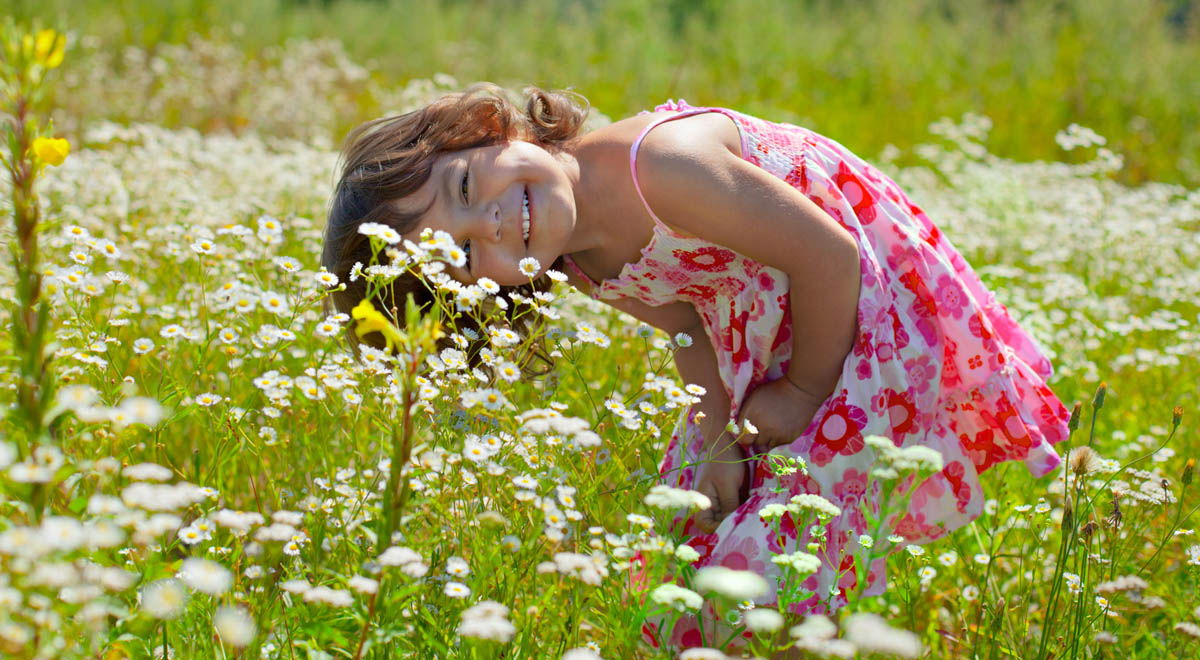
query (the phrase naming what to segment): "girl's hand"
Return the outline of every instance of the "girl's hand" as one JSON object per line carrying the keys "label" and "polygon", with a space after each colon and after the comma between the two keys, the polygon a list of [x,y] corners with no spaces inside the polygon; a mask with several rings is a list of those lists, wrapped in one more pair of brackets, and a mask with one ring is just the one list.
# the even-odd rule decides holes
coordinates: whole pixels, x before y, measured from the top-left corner
{"label": "girl's hand", "polygon": [[742,501],[742,488],[749,478],[748,471],[748,462],[739,446],[726,435],[720,437],[720,443],[724,445],[724,449],[712,449],[706,461],[700,466],[694,488],[711,499],[712,505],[708,510],[701,510],[695,514],[694,520],[700,531],[707,534],[715,532],[722,520],[737,509]]}
{"label": "girl's hand", "polygon": [[737,440],[744,445],[753,446],[755,453],[765,452],[777,446],[791,443],[804,432],[823,401],[803,391],[786,376],[755,388],[746,399],[739,412],[738,423],[743,426],[747,420],[757,429],[757,433],[743,433]]}

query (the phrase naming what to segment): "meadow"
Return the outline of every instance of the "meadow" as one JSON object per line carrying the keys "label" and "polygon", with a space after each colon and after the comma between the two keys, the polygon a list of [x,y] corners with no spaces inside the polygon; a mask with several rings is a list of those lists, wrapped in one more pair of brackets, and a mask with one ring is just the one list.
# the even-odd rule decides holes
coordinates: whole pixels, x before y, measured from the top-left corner
{"label": "meadow", "polygon": [[[861,4],[837,13],[834,3],[804,3],[816,38],[785,64],[798,72],[794,84],[775,76],[769,56],[790,57],[779,20],[733,21],[731,5],[668,3],[656,11],[635,3],[411,3],[413,21],[371,25],[372,12],[398,11],[391,3],[152,3],[129,0],[113,11],[55,1],[22,6],[4,32],[3,236],[12,249],[0,279],[9,330],[2,341],[0,437],[0,654],[16,658],[721,658],[725,635],[707,630],[704,651],[684,652],[642,640],[647,625],[663,634],[677,617],[707,608],[750,644],[745,657],[769,657],[787,645],[812,657],[1191,658],[1200,653],[1200,541],[1195,536],[1194,460],[1200,399],[1200,197],[1197,153],[1196,22],[1167,20],[1171,3],[1064,3],[1076,33],[1031,3],[961,3],[953,16],[936,3]],[[1075,412],[1061,470],[1041,480],[1009,462],[982,475],[989,502],[976,522],[927,546],[884,537],[856,546],[856,563],[886,557],[891,585],[880,597],[849,591],[850,606],[827,617],[780,614],[752,604],[754,581],[694,570],[688,544],[669,524],[678,512],[702,505],[689,493],[656,487],[659,459],[679,415],[693,397],[670,363],[678,341],[560,286],[534,298],[500,301],[484,292],[440,288],[442,312],[393,333],[397,353],[351,356],[341,335],[378,319],[328,314],[322,303],[336,279],[318,268],[322,233],[342,131],[374,113],[407,110],[476,79],[575,86],[593,101],[597,126],[676,94],[696,103],[717,103],[826,131],[879,166],[925,209],[1056,364],[1052,387]],[[919,61],[916,47],[877,48],[864,29],[856,43],[845,36],[878,15],[883,26],[911,25],[961,49],[956,65]],[[361,276],[385,281],[391,265],[432,275],[451,254],[434,240],[405,250],[377,235],[380,264]],[[484,368],[469,368],[461,351],[435,347],[465,316],[479,320],[490,343]],[[1053,36],[1059,55],[1018,48],[982,26],[1001,19]],[[532,16],[593,11],[594,24],[563,18],[553,38],[503,19],[517,8]],[[535,342],[544,342],[554,364],[537,377],[522,377],[517,363]],[[500,305],[523,305],[538,330],[523,338],[500,324]],[[987,58],[1004,56],[1031,71],[1025,83],[1004,87]],[[820,528],[823,504],[806,501],[779,515]],[[810,548],[793,548],[789,590],[803,582]],[[723,56],[669,52],[700,34]],[[839,68],[832,51],[862,52],[869,64]],[[477,56],[489,29],[501,43],[494,58]],[[760,1],[750,14],[793,11]],[[406,56],[385,47],[389,37],[411,45]],[[798,102],[822,88],[821,104]],[[671,575],[684,587],[658,588]]]}

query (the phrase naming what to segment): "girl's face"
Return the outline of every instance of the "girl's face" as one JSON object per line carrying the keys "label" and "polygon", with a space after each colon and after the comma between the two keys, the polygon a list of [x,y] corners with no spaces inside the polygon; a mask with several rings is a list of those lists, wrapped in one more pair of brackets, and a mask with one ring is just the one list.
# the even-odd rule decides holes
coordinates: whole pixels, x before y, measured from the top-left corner
{"label": "girl's face", "polygon": [[515,141],[506,143],[446,153],[436,158],[428,181],[412,195],[394,203],[409,211],[426,209],[416,227],[403,237],[417,242],[423,229],[442,230],[450,234],[469,256],[463,268],[448,266],[447,273],[467,284],[486,276],[501,285],[509,286],[527,283],[530,277],[518,269],[519,262],[526,257],[535,257],[541,266],[538,277],[563,253],[575,226],[576,208],[572,185],[562,164],[544,149],[531,143]]}

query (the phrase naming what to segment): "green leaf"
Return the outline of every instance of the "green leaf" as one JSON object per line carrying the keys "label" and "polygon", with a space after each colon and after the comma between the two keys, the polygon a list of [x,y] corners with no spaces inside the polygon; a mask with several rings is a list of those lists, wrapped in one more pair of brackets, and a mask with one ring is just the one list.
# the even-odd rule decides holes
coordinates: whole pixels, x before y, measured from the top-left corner
{"label": "green leaf", "polygon": [[82,495],[72,500],[68,505],[68,508],[72,513],[79,514],[83,512],[87,505],[88,498]]}

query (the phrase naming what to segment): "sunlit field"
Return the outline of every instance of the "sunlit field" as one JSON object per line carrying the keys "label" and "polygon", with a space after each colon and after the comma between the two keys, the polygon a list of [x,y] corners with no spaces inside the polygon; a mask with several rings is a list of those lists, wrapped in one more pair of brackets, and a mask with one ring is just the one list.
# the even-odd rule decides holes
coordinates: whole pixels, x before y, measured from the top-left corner
{"label": "sunlit field", "polygon": [[[9,250],[0,278],[6,325],[0,370],[0,658],[543,658],[584,659],[770,657],[787,649],[801,657],[1010,658],[1193,658],[1200,654],[1200,552],[1194,472],[1200,393],[1200,189],[1126,177],[1128,133],[1106,135],[1071,119],[1023,137],[1044,160],[1016,160],[992,154],[995,120],[969,111],[928,123],[913,147],[868,148],[848,132],[834,136],[894,178],[947,235],[1056,365],[1050,385],[1074,413],[1060,471],[1035,480],[1020,463],[1001,463],[980,476],[989,499],[977,521],[929,545],[908,545],[902,536],[858,539],[849,562],[862,566],[886,556],[890,586],[877,597],[846,586],[847,608],[807,617],[752,605],[762,588],[747,576],[694,569],[697,553],[671,521],[703,504],[693,493],[657,486],[659,461],[677,420],[695,396],[675,374],[671,356],[680,342],[559,285],[529,298],[498,298],[478,287],[440,286],[440,313],[385,331],[396,352],[349,353],[344,333],[386,328],[378,309],[332,316],[323,305],[337,278],[319,269],[322,233],[345,116],[407,110],[472,81],[441,74],[388,83],[337,40],[292,39],[252,61],[231,41],[196,35],[173,45],[112,44],[62,24],[70,37],[13,23],[4,32],[2,233]],[[381,231],[374,239],[379,258],[356,275],[382,284],[400,268],[435,275],[453,251],[433,238],[407,247]],[[723,622],[689,652],[662,643],[676,620],[702,609]],[[861,504],[808,498],[760,516],[820,529],[830,509]],[[780,552],[787,594],[800,601],[820,543]],[[476,368],[467,363],[465,319],[473,319],[487,345]],[[503,307],[519,309],[536,330],[523,336],[504,325]],[[540,345],[548,360],[520,363]],[[1161,180],[1190,181],[1177,167]]]}

